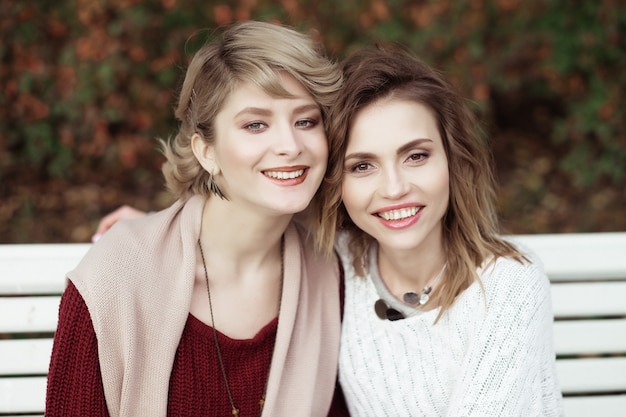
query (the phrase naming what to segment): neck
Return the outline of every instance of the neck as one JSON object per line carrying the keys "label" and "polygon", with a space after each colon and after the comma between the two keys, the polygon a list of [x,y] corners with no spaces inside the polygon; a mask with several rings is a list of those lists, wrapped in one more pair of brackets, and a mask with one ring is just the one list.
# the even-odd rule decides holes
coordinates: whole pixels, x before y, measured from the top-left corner
{"label": "neck", "polygon": [[217,211],[207,204],[204,209],[197,253],[194,291],[192,296],[191,313],[209,326],[213,322],[207,303],[207,286],[210,286],[215,322],[220,332],[232,338],[241,339],[252,338],[264,326],[277,315],[281,294],[282,273],[281,238],[289,222],[279,228],[274,222],[275,230],[250,223],[235,222],[236,214],[216,215]]}
{"label": "neck", "polygon": [[205,202],[202,217],[202,228],[201,237],[204,245],[216,244],[242,254],[253,254],[265,251],[277,244],[294,216],[289,214],[271,216],[257,211],[241,208],[238,204],[212,197]]}
{"label": "neck", "polygon": [[252,216],[239,216],[238,210],[227,210],[228,205],[222,204],[222,200],[211,198],[206,202],[203,212],[200,240],[207,255],[207,262],[211,270],[217,271],[214,275],[218,277],[243,277],[252,275],[256,272],[266,270],[268,265],[278,265],[280,258],[280,245],[281,239],[293,216],[268,217]]}
{"label": "neck", "polygon": [[403,294],[408,291],[420,291],[438,276],[446,262],[446,258],[442,247],[436,250],[416,252],[414,251],[399,251],[379,247],[378,254],[378,266],[381,277],[390,291],[396,296],[401,299]]}

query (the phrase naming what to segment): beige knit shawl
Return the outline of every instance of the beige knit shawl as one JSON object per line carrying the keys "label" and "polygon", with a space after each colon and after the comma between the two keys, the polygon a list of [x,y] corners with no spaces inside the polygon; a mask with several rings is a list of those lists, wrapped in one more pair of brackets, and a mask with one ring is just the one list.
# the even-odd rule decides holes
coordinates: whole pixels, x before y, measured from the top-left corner
{"label": "beige knit shawl", "polygon": [[[166,416],[169,380],[177,347],[189,313],[196,261],[197,240],[199,235],[204,198],[196,196],[185,202],[178,202],[165,210],[137,220],[119,222],[94,245],[75,270],[68,274],[87,304],[98,340],[99,358],[108,410],[111,417]],[[285,233],[285,277],[277,335],[268,383],[264,416],[326,416],[331,402],[336,378],[340,327],[338,270],[336,261],[327,259],[315,252],[306,234],[298,226],[291,224]]]}

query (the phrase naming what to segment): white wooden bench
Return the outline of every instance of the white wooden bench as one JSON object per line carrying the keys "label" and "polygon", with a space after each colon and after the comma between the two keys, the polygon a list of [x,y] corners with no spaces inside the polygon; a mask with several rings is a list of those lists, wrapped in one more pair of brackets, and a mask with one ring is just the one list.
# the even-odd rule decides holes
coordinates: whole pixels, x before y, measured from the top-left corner
{"label": "white wooden bench", "polygon": [[[565,399],[566,417],[626,417],[626,232],[612,233],[519,235],[513,237],[536,251],[543,260],[552,283],[555,324],[554,330],[558,372]],[[63,289],[65,273],[74,267],[88,249],[88,244],[20,244],[14,245],[0,245],[0,416],[42,416],[44,410],[46,379],[53,335],[56,327],[58,303]]]}

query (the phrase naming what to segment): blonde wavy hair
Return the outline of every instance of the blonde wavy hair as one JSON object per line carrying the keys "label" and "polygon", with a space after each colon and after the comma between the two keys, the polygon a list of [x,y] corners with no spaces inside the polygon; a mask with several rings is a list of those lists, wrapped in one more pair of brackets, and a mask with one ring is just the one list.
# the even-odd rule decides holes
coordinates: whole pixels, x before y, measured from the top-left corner
{"label": "blonde wavy hair", "polygon": [[[212,195],[207,186],[209,173],[202,168],[193,153],[191,146],[191,137],[197,133],[209,144],[215,141],[215,118],[229,95],[241,82],[252,82],[273,97],[291,97],[282,85],[277,71],[285,71],[299,81],[320,106],[326,129],[330,107],[334,104],[342,78],[338,66],[326,56],[323,46],[311,37],[286,26],[254,21],[238,22],[227,28],[218,36],[199,49],[189,64],[179,95],[175,115],[179,123],[179,130],[173,139],[160,140],[161,149],[167,160],[162,169],[168,189],[178,198],[186,199],[195,194]],[[308,209],[308,226],[315,236],[318,246],[328,252],[332,249],[335,223],[335,216],[322,215],[321,208],[324,204],[326,192],[322,187],[316,194]]]}
{"label": "blonde wavy hair", "polygon": [[343,64],[344,82],[337,104],[331,114],[330,141],[330,167],[326,180],[332,191],[325,208],[326,212],[338,211],[337,228],[348,232],[348,245],[357,274],[364,277],[369,249],[374,239],[360,229],[353,223],[341,201],[341,189],[345,154],[352,122],[359,111],[368,105],[383,98],[396,98],[417,102],[427,106],[432,110],[436,118],[448,162],[450,201],[442,222],[445,250],[448,263],[439,292],[441,308],[439,318],[452,304],[456,296],[478,279],[477,268],[487,260],[503,256],[513,257],[521,262],[525,260],[524,256],[513,246],[499,237],[498,222],[495,209],[495,186],[491,156],[486,141],[481,137],[477,121],[460,94],[439,73],[416,57],[408,50],[397,45],[387,44],[359,51],[350,56]]}

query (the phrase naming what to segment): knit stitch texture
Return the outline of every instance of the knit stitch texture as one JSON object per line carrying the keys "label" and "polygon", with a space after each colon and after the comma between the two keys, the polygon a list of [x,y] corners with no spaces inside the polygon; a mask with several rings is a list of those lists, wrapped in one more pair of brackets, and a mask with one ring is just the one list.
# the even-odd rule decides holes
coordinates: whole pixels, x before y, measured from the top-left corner
{"label": "knit stitch texture", "polygon": [[[61,318],[56,338],[52,364],[48,377],[48,401],[46,407],[46,416],[75,416],[108,417],[97,352],[97,341],[87,307],[75,286],[70,282],[62,298],[60,309]],[[231,408],[217,358],[211,327],[189,314],[176,354],[169,385],[167,416],[207,416],[230,415]],[[263,327],[253,339],[237,340],[218,333],[220,346],[234,400],[242,415],[259,416],[259,400],[262,396],[269,371],[269,366],[279,320],[275,319]]]}
{"label": "knit stitch texture", "polygon": [[533,262],[522,264],[512,259],[500,258],[480,273],[484,289],[476,282],[459,295],[449,311],[444,314],[437,324],[433,324],[440,309],[422,312],[399,321],[382,320],[375,314],[374,304],[380,297],[373,282],[379,272],[371,273],[365,278],[356,276],[345,244],[339,246],[346,272],[344,312],[339,365],[339,377],[351,415],[361,417],[406,416],[493,417],[555,417],[563,415],[560,389],[555,372],[555,355],[553,346],[551,296],[548,279],[539,260],[529,253]]}
{"label": "knit stitch texture", "polygon": [[[119,221],[91,248],[76,268],[68,273],[68,278],[76,287],[87,306],[91,324],[96,336],[101,379],[108,412],[113,417],[166,417],[171,378],[176,355],[188,317],[197,263],[197,248],[204,198],[196,195],[186,201],[179,201],[167,209],[139,219]],[[328,413],[335,387],[340,326],[338,269],[336,262],[315,251],[314,246],[306,231],[292,222],[285,232],[285,254],[283,290],[263,416],[303,415],[322,416]],[[48,394],[48,402],[64,401],[53,391]],[[68,344],[55,337],[55,349],[68,348]],[[61,313],[58,326],[63,327],[62,321],[74,319]],[[81,378],[81,373],[73,373],[66,378]],[[54,356],[51,369],[59,367]],[[63,395],[75,395],[68,391]]]}

